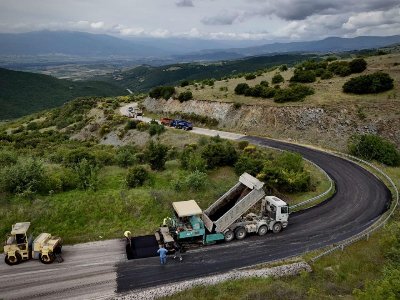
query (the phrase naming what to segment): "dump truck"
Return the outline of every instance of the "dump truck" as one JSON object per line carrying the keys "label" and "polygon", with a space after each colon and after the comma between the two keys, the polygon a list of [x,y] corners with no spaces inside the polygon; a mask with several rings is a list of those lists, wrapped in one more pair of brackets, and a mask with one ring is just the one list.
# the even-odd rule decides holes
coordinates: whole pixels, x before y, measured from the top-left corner
{"label": "dump truck", "polygon": [[[163,223],[156,232],[154,236],[131,237],[129,232],[124,233],[127,240],[127,257],[136,258],[153,256],[160,244],[173,252],[175,242],[187,247],[197,244],[209,245],[222,241],[229,242],[236,238],[240,240],[252,233],[262,236],[269,231],[277,233],[288,225],[289,207],[284,201],[274,196],[266,196],[263,187],[263,183],[249,174],[245,173],[239,177],[239,182],[223,195],[207,209],[203,211],[194,200],[173,202],[174,215],[164,219]],[[256,204],[261,204],[257,209]]]}
{"label": "dump truck", "polygon": [[55,237],[48,233],[42,233],[33,240],[33,236],[29,234],[30,222],[20,222],[13,225],[11,232],[7,237],[4,247],[5,263],[9,265],[16,265],[23,261],[31,259],[39,259],[42,263],[47,264],[53,263],[57,256],[60,258],[62,243],[62,239],[59,237]]}

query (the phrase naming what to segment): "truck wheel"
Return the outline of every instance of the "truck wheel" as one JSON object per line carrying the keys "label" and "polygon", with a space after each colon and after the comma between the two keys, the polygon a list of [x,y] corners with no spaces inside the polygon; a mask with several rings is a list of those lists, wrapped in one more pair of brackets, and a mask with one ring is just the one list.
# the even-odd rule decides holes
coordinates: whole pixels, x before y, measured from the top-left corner
{"label": "truck wheel", "polygon": [[268,227],[266,225],[262,225],[258,230],[258,235],[260,236],[264,236],[268,231]]}
{"label": "truck wheel", "polygon": [[224,237],[225,241],[228,242],[232,241],[234,238],[234,234],[231,230],[227,230],[229,231],[225,232]]}
{"label": "truck wheel", "polygon": [[279,233],[281,231],[282,227],[281,223],[278,222],[274,224],[273,227],[273,233]]}
{"label": "truck wheel", "polygon": [[10,256],[6,255],[5,258],[5,263],[11,266],[14,265],[15,265],[19,264],[22,260],[22,258],[20,254],[18,253],[17,252],[15,256]]}
{"label": "truck wheel", "polygon": [[49,252],[48,255],[44,255],[40,254],[39,257],[40,261],[44,264],[49,264],[53,263],[55,259],[55,255],[53,253]]}
{"label": "truck wheel", "polygon": [[246,237],[246,233],[247,233],[245,229],[246,228],[240,227],[237,230],[236,228],[235,235],[235,236],[237,240],[241,240],[245,238]]}

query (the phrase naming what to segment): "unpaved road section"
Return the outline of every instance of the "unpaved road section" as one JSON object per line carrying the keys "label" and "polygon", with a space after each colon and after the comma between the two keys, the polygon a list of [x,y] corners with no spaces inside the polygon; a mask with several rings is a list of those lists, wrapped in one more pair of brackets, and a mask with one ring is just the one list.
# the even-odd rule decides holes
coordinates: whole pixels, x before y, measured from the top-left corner
{"label": "unpaved road section", "polygon": [[116,270],[115,266],[117,263],[125,260],[125,244],[123,240],[109,240],[103,241],[79,244],[72,246],[64,246],[62,256],[65,262],[61,263],[55,262],[49,265],[44,265],[38,260],[31,260],[15,266],[9,266],[4,263],[4,255],[1,255],[0,270],[0,299],[107,299],[115,296],[116,284]]}
{"label": "unpaved road section", "polygon": [[[298,152],[324,169],[335,182],[337,193],[330,199],[313,208],[291,215],[289,226],[279,234],[268,234],[262,237],[252,236],[242,241],[235,241],[193,250],[184,254],[184,261],[180,263],[169,258],[167,265],[160,267],[158,257],[126,261],[124,254],[124,241],[114,240],[67,246],[62,249],[65,262],[60,264],[44,265],[37,261],[30,261],[11,268],[0,261],[0,298],[9,299],[105,299],[126,294],[138,289],[183,281],[234,270],[234,269],[296,255],[341,241],[358,233],[370,226],[387,208],[391,197],[390,192],[380,180],[359,166],[344,159],[317,150],[264,138],[235,136],[226,132],[228,138],[246,140],[253,144]],[[202,130],[223,136],[223,132]],[[121,227],[121,232],[126,229]]]}

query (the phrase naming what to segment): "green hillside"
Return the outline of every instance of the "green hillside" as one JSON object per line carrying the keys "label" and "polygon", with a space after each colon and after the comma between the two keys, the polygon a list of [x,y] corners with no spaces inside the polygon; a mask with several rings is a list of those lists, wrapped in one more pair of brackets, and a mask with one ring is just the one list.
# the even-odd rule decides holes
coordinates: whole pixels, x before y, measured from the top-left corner
{"label": "green hillside", "polygon": [[314,55],[292,54],[281,54],[279,55],[254,57],[245,59],[229,61],[224,61],[213,63],[184,63],[155,67],[146,65],[137,67],[133,69],[114,74],[112,78],[106,76],[105,80],[110,81],[124,88],[129,88],[136,91],[147,91],[155,86],[166,85],[175,85],[184,80],[199,80],[213,78],[217,79],[245,72],[252,72],[257,70],[269,68],[283,64],[293,65],[300,62],[316,56]]}
{"label": "green hillside", "polygon": [[124,89],[116,86],[110,83],[94,81],[86,81],[74,82],[55,78],[50,76],[25,72],[15,71],[0,68],[0,107],[2,108],[0,112],[0,120],[15,118],[45,109],[59,106],[68,101],[80,96],[110,96],[123,95],[127,93]]}

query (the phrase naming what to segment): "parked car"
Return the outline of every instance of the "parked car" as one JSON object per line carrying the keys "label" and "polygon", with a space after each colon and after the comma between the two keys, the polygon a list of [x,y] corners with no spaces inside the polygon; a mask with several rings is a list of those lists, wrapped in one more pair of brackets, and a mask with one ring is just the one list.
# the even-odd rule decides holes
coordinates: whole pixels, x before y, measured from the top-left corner
{"label": "parked car", "polygon": [[161,118],[160,121],[161,124],[165,126],[171,126],[171,122],[174,120],[170,118]]}
{"label": "parked car", "polygon": [[170,125],[172,127],[174,127],[178,129],[191,130],[193,129],[193,124],[190,122],[183,120],[173,120]]}

